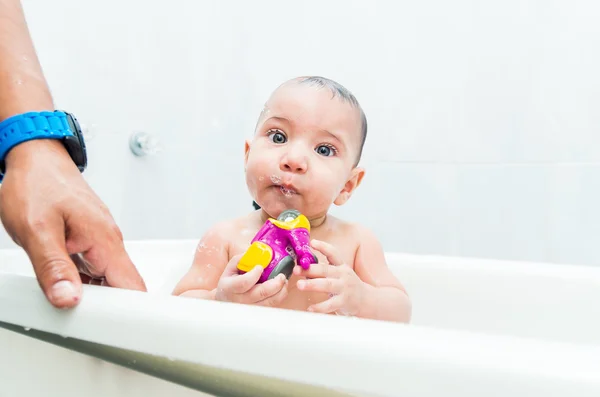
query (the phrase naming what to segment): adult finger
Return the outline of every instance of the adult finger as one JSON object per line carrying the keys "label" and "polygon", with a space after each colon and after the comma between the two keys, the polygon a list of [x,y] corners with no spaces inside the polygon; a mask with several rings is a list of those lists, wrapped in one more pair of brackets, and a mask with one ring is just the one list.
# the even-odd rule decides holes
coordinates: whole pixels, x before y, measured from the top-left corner
{"label": "adult finger", "polygon": [[330,264],[335,266],[342,265],[343,261],[339,254],[338,250],[332,245],[323,241],[314,239],[311,242],[311,247],[325,255],[329,263]]}
{"label": "adult finger", "polygon": [[297,280],[297,286],[300,291],[311,292],[320,292],[334,294],[341,293],[343,285],[339,279],[329,278],[313,278],[315,279],[301,280]]}
{"label": "adult finger", "polygon": [[276,277],[263,283],[255,285],[248,293],[243,299],[243,303],[256,303],[267,299],[275,295],[281,291],[283,287],[287,284],[287,280],[283,274],[281,274]]}
{"label": "adult finger", "polygon": [[21,243],[33,266],[40,287],[50,303],[57,308],[71,308],[77,305],[81,298],[82,292],[80,276],[75,265],[71,260],[66,249],[64,237],[64,224],[61,218],[57,217],[45,222],[38,222],[35,227],[30,228],[20,235],[16,236]]}
{"label": "adult finger", "polygon": [[104,276],[106,280],[106,284],[113,287],[133,290],[146,291],[146,286],[140,274],[127,253],[122,240],[117,237],[113,237],[96,243],[89,250],[83,254],[84,259],[88,262],[92,269],[104,269]]}
{"label": "adult finger", "polygon": [[114,254],[106,261],[110,260],[114,265],[108,267],[105,273],[104,277],[106,281],[106,285],[113,287],[147,292],[147,288],[142,277],[123,246],[116,246]]}

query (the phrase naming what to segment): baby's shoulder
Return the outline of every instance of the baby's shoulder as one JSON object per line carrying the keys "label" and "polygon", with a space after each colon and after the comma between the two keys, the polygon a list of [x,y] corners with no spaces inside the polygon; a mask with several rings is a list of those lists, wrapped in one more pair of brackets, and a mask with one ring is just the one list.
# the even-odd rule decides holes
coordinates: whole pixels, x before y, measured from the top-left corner
{"label": "baby's shoulder", "polygon": [[375,236],[372,230],[365,226],[359,223],[355,222],[350,222],[336,217],[332,217],[331,222],[329,229],[334,233],[341,237],[355,240],[359,240],[363,238],[374,238]]}
{"label": "baby's shoulder", "polygon": [[346,221],[338,218],[332,218],[330,223],[326,229],[330,231],[328,236],[315,236],[316,239],[322,238],[340,249],[340,253],[348,263],[353,263],[355,267],[357,263],[361,261],[358,259],[366,255],[372,255],[379,254],[382,250],[381,245],[374,232],[367,227],[359,223]]}
{"label": "baby's shoulder", "polygon": [[226,219],[218,222],[212,225],[205,233],[202,238],[204,240],[208,239],[225,241],[229,241],[235,236],[239,234],[241,230],[244,230],[249,220],[249,216],[241,216],[241,217]]}
{"label": "baby's shoulder", "polygon": [[335,223],[331,229],[336,235],[331,237],[332,240],[336,240],[337,244],[345,244],[348,248],[353,250],[355,254],[358,253],[359,249],[364,251],[381,250],[382,247],[379,239],[373,230],[366,226],[356,222],[351,222],[335,218]]}

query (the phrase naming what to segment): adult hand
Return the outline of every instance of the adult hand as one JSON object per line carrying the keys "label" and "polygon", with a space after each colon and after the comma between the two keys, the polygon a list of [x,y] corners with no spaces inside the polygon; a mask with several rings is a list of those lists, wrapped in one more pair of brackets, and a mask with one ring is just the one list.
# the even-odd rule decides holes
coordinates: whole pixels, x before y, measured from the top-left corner
{"label": "adult hand", "polygon": [[260,266],[256,266],[250,271],[243,274],[238,274],[237,264],[243,255],[236,255],[228,263],[218,283],[215,295],[215,300],[248,304],[254,304],[264,306],[277,306],[287,297],[288,293],[287,285],[288,281],[282,273],[276,277],[260,284],[256,284],[260,277],[264,269]]}
{"label": "adult hand", "polygon": [[107,208],[88,185],[60,142],[48,140],[35,140],[20,144],[10,151],[6,159],[6,173],[0,189],[0,218],[11,238],[27,252],[42,290],[52,305],[59,308],[70,308],[78,304],[82,294],[80,273],[69,255],[81,253],[87,263],[82,272],[94,277],[105,277],[105,285],[114,287],[146,291],[146,286],[124,248],[122,235]]}
{"label": "adult hand", "polygon": [[359,312],[365,291],[365,284],[357,275],[351,267],[343,263],[340,255],[337,249],[330,244],[319,240],[312,240],[311,245],[314,249],[322,253],[327,259],[328,263],[323,263],[311,264],[310,268],[305,270],[297,266],[294,269],[294,274],[301,276],[307,277],[307,280],[297,280],[297,287],[300,291],[329,293],[330,298],[322,302],[309,306],[308,311],[323,313],[334,313],[344,315],[355,315]]}

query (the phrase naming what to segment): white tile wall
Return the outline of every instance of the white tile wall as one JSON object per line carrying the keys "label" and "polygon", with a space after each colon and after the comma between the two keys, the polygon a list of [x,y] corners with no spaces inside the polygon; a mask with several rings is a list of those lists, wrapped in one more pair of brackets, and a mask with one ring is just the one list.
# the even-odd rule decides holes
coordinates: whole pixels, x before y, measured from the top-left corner
{"label": "white tile wall", "polygon": [[[368,114],[370,129],[364,156],[367,177],[351,202],[333,212],[365,223],[376,231],[387,250],[591,264],[600,266],[600,133],[600,51],[600,5],[592,0],[479,2],[475,0],[443,1],[306,1],[302,2],[256,1],[130,1],[23,0],[35,42],[58,106],[75,112],[83,123],[94,126],[94,136],[89,141],[90,167],[86,177],[114,213],[127,238],[194,238],[217,220],[252,209],[242,173],[243,138],[251,132],[263,102],[274,87],[289,77],[315,73],[339,80],[356,94]],[[164,151],[149,158],[133,158],[127,146],[130,133],[141,129],[159,138]],[[0,246],[12,245],[5,235],[0,235]]]}
{"label": "white tile wall", "polygon": [[495,258],[499,257],[518,260],[551,260],[548,254],[549,245],[548,232],[552,215],[548,201],[553,194],[551,181],[553,176],[552,167],[532,165],[517,165],[496,164],[492,165],[459,165],[457,181],[458,199],[457,231],[459,236],[459,250],[462,255]]}
{"label": "white tile wall", "polygon": [[568,165],[554,167],[551,189],[552,193],[548,198],[547,203],[550,213],[547,245],[550,258],[555,261],[562,262],[599,264],[600,220],[600,164],[594,165]]}

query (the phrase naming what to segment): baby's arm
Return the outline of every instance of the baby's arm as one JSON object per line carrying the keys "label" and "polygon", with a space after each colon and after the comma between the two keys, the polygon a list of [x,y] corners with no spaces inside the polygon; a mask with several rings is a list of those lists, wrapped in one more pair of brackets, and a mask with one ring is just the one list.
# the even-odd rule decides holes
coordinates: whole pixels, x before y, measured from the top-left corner
{"label": "baby's arm", "polygon": [[354,271],[365,284],[365,291],[360,309],[357,317],[403,322],[409,322],[411,315],[411,302],[404,288],[387,266],[383,249],[376,236],[366,228],[359,227],[359,246],[356,253],[354,267]]}
{"label": "baby's arm", "polygon": [[215,299],[216,288],[220,278],[229,260],[229,242],[227,238],[227,223],[220,223],[211,228],[202,238],[198,244],[191,268],[179,282],[173,291],[173,295],[177,295],[205,299]]}

